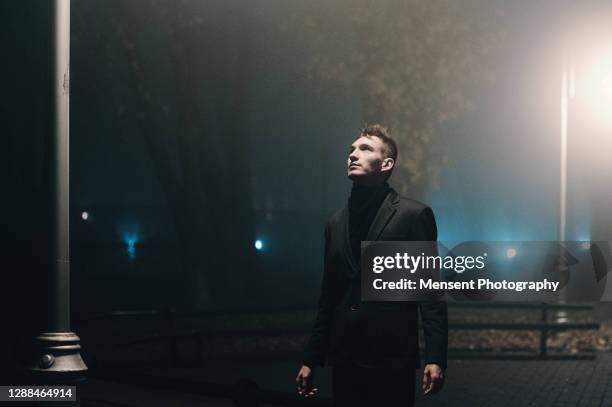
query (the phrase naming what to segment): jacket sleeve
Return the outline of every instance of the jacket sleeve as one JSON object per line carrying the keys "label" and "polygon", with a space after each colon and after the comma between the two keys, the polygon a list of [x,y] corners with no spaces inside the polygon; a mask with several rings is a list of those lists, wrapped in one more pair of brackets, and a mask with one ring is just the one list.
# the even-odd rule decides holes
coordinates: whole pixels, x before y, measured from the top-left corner
{"label": "jacket sleeve", "polygon": [[324,271],[316,319],[310,338],[307,344],[306,351],[304,357],[303,364],[311,368],[319,365],[323,366],[325,362],[329,346],[332,318],[335,302],[332,277],[330,277],[329,266],[329,247],[330,233],[328,224],[325,229]]}
{"label": "jacket sleeve", "polygon": [[[425,341],[425,354],[423,360],[425,364],[436,364],[446,369],[447,363],[448,335],[448,325],[447,306],[445,301],[424,301],[419,303],[420,314],[423,326]],[[426,208],[418,215],[413,226],[414,235],[413,239],[423,241],[437,241],[437,228],[433,212],[430,208]]]}

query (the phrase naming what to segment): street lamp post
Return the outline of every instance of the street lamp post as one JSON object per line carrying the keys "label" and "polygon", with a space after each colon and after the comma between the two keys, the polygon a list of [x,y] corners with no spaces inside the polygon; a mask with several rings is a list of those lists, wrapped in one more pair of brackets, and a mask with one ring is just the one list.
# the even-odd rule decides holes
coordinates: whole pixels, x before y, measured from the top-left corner
{"label": "street lamp post", "polygon": [[[558,272],[562,290],[559,294],[558,300],[564,303],[567,297],[566,289],[563,289],[569,278],[569,269],[564,246],[566,238],[566,231],[567,215],[566,211],[567,201],[567,155],[568,133],[568,111],[569,99],[573,97],[575,92],[574,73],[573,64],[568,65],[567,57],[564,56],[561,79],[560,114],[561,123],[560,132],[560,193],[559,216],[559,229],[558,233],[559,247],[560,252],[557,261],[556,271]],[[568,322],[567,312],[564,310],[558,310],[556,314],[556,322],[563,323]]]}
{"label": "street lamp post", "polygon": [[50,236],[49,248],[46,252],[45,270],[41,270],[41,281],[47,281],[47,303],[42,316],[42,323],[35,338],[35,349],[30,357],[30,362],[26,369],[37,382],[53,382],[60,383],[82,378],[87,368],[80,355],[80,339],[70,329],[69,250],[69,61],[70,39],[70,0],[53,0],[52,4],[50,41],[51,73],[47,79],[53,83],[52,90],[48,96],[50,109],[53,115],[49,133],[49,149],[45,152],[49,187],[47,213]]}

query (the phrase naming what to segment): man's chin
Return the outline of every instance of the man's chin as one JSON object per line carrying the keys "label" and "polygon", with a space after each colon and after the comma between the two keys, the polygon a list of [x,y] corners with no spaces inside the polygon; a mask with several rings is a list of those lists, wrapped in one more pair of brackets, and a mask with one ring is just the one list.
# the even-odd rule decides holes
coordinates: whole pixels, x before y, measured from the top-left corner
{"label": "man's chin", "polygon": [[358,184],[365,183],[367,183],[369,177],[364,174],[353,172],[349,172],[348,175],[348,179]]}
{"label": "man's chin", "polygon": [[350,179],[361,177],[362,177],[365,175],[363,170],[361,167],[357,166],[353,167],[352,167],[347,170],[347,174]]}

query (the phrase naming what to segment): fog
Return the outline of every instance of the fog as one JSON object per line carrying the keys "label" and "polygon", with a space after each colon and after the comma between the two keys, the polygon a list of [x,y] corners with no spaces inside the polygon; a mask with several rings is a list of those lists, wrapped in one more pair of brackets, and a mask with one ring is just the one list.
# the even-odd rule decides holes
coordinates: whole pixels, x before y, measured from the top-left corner
{"label": "fog", "polygon": [[[315,301],[321,275],[323,226],[327,218],[345,203],[351,186],[345,175],[346,150],[365,122],[387,124],[400,147],[399,163],[390,183],[404,195],[424,201],[435,210],[440,240],[557,240],[559,235],[562,74],[572,74],[572,95],[567,104],[567,240],[611,240],[612,191],[610,187],[612,139],[612,57],[610,23],[612,8],[607,2],[408,1],[257,1],[99,1],[73,2],[71,44],[71,181],[74,296],[83,309],[136,308],[172,305],[188,308],[252,307],[310,305]],[[17,115],[6,132],[16,138],[27,118]],[[24,25],[16,30],[33,44],[40,34]],[[16,162],[28,155],[24,140],[15,142]],[[36,94],[34,81],[22,98]],[[262,251],[253,247],[256,238],[262,241]]]}

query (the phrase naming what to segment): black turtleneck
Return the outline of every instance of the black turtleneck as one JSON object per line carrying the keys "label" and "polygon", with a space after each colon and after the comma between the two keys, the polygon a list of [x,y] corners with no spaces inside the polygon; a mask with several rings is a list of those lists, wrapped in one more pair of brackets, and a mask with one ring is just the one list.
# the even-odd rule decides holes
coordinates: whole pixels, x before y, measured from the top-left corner
{"label": "black turtleneck", "polygon": [[385,182],[381,185],[370,187],[354,184],[348,201],[349,219],[349,235],[352,252],[355,263],[359,265],[361,252],[361,241],[365,241],[368,232],[377,212],[390,190],[389,184]]}

